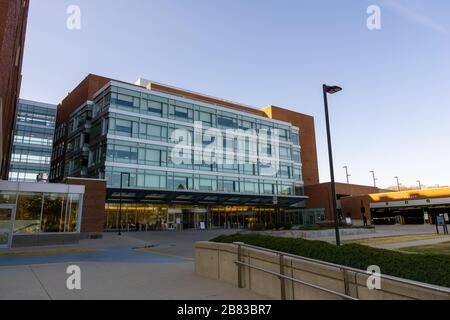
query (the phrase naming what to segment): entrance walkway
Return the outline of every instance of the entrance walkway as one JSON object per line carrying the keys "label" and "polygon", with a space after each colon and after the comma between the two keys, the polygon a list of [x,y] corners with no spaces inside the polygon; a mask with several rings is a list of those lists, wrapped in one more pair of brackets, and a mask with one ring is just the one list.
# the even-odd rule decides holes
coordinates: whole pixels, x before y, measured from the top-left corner
{"label": "entrance walkway", "polygon": [[[0,251],[0,299],[68,299],[81,300],[104,299],[163,299],[177,300],[200,299],[249,300],[266,298],[248,291],[239,289],[231,285],[197,276],[194,271],[194,242],[202,240],[208,240],[227,231],[188,231],[184,232],[173,232],[124,234],[120,237],[115,234],[106,234],[102,240],[83,240],[79,245]],[[82,290],[78,291],[67,290],[66,281],[69,276],[66,271],[69,265],[78,265],[81,269],[81,282]]]}

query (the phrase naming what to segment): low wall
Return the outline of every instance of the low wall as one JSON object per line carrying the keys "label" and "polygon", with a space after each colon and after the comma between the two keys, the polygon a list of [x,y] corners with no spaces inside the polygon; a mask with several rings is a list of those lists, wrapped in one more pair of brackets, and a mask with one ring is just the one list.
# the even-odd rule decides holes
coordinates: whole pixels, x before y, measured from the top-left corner
{"label": "low wall", "polygon": [[35,247],[42,246],[65,245],[74,244],[78,244],[80,239],[80,234],[39,234],[35,235],[14,235],[11,248]]}
{"label": "low wall", "polygon": [[[252,231],[247,233],[255,233],[265,235],[280,237],[289,238],[293,238],[314,239],[335,237],[335,230],[285,230],[281,231]],[[341,236],[366,235],[376,234],[376,228],[350,228],[348,229],[340,229],[339,231]]]}
{"label": "low wall", "polygon": [[[400,283],[388,278],[381,278],[381,290],[369,290],[366,285],[369,275],[352,271],[344,271],[338,267],[329,266],[297,258],[285,257],[281,260],[278,254],[242,247],[241,252],[241,261],[273,272],[280,273],[280,265],[282,260],[284,274],[289,277],[322,287],[363,300],[410,300],[414,299],[427,300],[450,300],[450,289],[443,293],[432,288],[424,288],[415,283]],[[287,300],[342,300],[340,296],[285,279],[282,284],[279,277],[268,273],[245,266],[241,266],[241,287],[272,299],[282,299],[282,287],[284,287],[284,295]],[[195,269],[197,274],[213,279],[223,281],[239,287],[239,273],[237,264],[235,263],[238,259],[238,249],[237,245],[208,242],[197,242],[195,250]]]}

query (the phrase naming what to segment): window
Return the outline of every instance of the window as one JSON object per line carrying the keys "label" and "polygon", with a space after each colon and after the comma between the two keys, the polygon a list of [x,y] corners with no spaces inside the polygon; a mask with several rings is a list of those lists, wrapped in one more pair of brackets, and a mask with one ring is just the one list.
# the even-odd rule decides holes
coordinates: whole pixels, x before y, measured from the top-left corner
{"label": "window", "polygon": [[287,160],[291,160],[291,151],[289,147],[285,147],[281,146],[280,149],[280,158]]}
{"label": "window", "polygon": [[302,181],[302,172],[300,167],[295,167],[294,165],[293,174],[293,179],[294,179],[298,181]]}
{"label": "window", "polygon": [[156,149],[150,149],[140,148],[139,151],[139,163],[147,165],[156,166],[165,166],[166,164],[167,152],[165,151],[160,150]]}
{"label": "window", "polygon": [[138,107],[139,107],[139,99],[134,97],[122,94],[118,94],[116,99],[114,99],[114,103],[120,107],[120,106],[129,108]]}
{"label": "window", "polygon": [[14,233],[35,233],[39,232],[40,228],[40,221],[42,201],[42,193],[20,193],[18,197],[17,204],[16,220],[14,227]]}
{"label": "window", "polygon": [[279,184],[279,194],[284,195],[292,195],[293,193],[293,188],[292,184]]}
{"label": "window", "polygon": [[201,176],[195,180],[195,189],[201,191],[217,191],[217,182],[216,178],[208,176]]}
{"label": "window", "polygon": [[176,107],[175,110],[175,118],[187,119],[189,118],[188,109],[180,107]]}
{"label": "window", "polygon": [[219,116],[218,119],[218,125],[224,128],[237,128],[237,120],[230,117],[223,116]]}
{"label": "window", "polygon": [[291,142],[295,145],[300,145],[299,136],[299,134],[295,132],[291,132]]}
{"label": "window", "polygon": [[173,177],[169,177],[169,188],[175,190],[188,190],[192,188],[192,177],[189,177],[175,174]]}
{"label": "window", "polygon": [[293,150],[292,153],[292,160],[296,163],[301,163],[300,151],[298,150]]}
{"label": "window", "polygon": [[52,233],[64,232],[65,215],[66,205],[66,194],[44,194],[44,201],[42,217],[41,226],[41,232]]}
{"label": "window", "polygon": [[162,127],[158,125],[149,124],[148,126],[147,124],[147,135],[151,138],[153,138],[159,140],[166,140],[167,138],[167,127]]}
{"label": "window", "polygon": [[239,191],[238,188],[239,185],[237,181],[230,180],[226,179],[223,180],[223,185],[221,189],[223,189],[220,191],[229,192],[237,192]]}
{"label": "window", "polygon": [[263,194],[276,194],[276,182],[272,182],[264,181],[262,184],[262,190],[261,190]]}
{"label": "window", "polygon": [[162,117],[163,110],[162,103],[153,101],[148,101],[147,104],[147,109],[150,114],[153,115]]}
{"label": "window", "polygon": [[113,157],[114,161],[118,162],[127,163],[136,163],[137,161],[138,155],[137,148],[133,147],[124,146],[120,146],[116,145],[114,148]]}
{"label": "window", "polygon": [[279,139],[282,141],[288,141],[288,130],[284,129],[278,129],[279,131]]}
{"label": "window", "polygon": [[291,177],[291,167],[287,165],[280,165],[279,176],[281,178],[290,179]]}
{"label": "window", "polygon": [[213,125],[213,115],[209,113],[205,112],[199,112],[199,121],[202,121],[203,123],[208,125],[211,126]]}
{"label": "window", "polygon": [[115,125],[116,132],[118,135],[131,137],[132,135],[132,121],[116,119],[116,127]]}
{"label": "window", "polygon": [[245,180],[240,182],[241,186],[240,191],[246,193],[259,193],[258,186],[258,181],[256,180]]}

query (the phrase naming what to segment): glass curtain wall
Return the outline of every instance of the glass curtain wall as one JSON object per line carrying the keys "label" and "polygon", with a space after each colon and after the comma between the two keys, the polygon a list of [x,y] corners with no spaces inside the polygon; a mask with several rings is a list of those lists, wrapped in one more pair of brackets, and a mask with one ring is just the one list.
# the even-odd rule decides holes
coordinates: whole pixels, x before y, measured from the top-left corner
{"label": "glass curtain wall", "polygon": [[63,233],[74,233],[79,232],[79,227],[78,218],[80,214],[82,195],[78,194],[45,193],[29,192],[21,192],[17,193],[5,191],[0,191],[0,204],[16,204],[16,218],[14,224],[14,233],[19,234]]}

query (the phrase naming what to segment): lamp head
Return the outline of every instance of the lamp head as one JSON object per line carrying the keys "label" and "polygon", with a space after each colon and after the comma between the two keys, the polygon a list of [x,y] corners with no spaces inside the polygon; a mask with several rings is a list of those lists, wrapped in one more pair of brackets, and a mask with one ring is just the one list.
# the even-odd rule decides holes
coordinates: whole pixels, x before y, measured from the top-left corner
{"label": "lamp head", "polygon": [[334,94],[339,92],[343,90],[341,87],[337,86],[330,86],[324,85],[324,90],[329,94]]}

